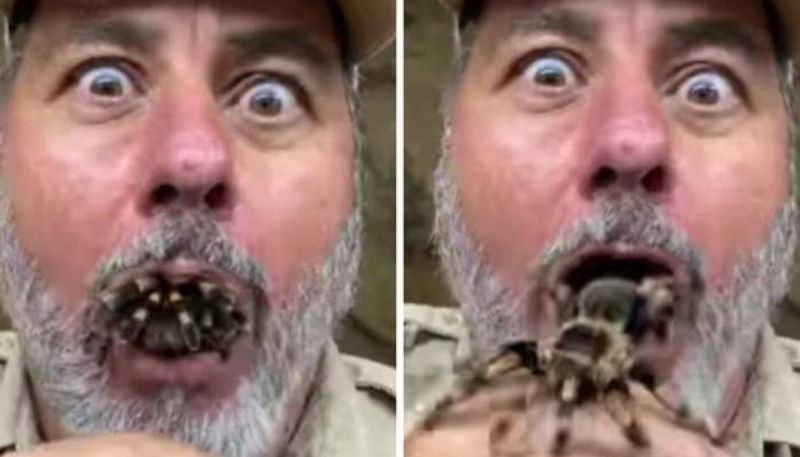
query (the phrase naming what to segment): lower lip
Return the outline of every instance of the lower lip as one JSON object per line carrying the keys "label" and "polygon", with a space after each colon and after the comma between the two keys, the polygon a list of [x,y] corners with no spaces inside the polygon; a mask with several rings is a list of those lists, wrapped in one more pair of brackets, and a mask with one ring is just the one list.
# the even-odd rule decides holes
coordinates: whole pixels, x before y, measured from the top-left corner
{"label": "lower lip", "polygon": [[165,358],[156,356],[140,350],[124,341],[114,341],[109,349],[107,361],[110,373],[112,388],[124,394],[140,397],[151,397],[166,389],[180,389],[188,395],[193,405],[203,407],[232,396],[242,378],[246,377],[253,346],[241,339],[232,346],[228,359],[223,359],[219,353],[204,353],[176,358]]}

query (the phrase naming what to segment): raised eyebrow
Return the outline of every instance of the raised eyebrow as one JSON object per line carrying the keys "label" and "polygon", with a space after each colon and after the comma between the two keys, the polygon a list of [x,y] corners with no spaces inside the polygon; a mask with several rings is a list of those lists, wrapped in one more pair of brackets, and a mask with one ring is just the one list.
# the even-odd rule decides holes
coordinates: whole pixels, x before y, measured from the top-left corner
{"label": "raised eyebrow", "polygon": [[270,57],[280,56],[296,60],[313,69],[315,74],[328,74],[337,67],[337,60],[334,54],[325,50],[307,31],[288,29],[259,29],[250,31],[230,33],[225,40],[225,48],[231,52],[232,61],[235,66],[246,66]]}
{"label": "raised eyebrow", "polygon": [[669,52],[674,55],[685,54],[692,50],[704,47],[717,47],[724,48],[739,54],[747,60],[756,63],[761,63],[770,56],[769,51],[750,28],[737,22],[715,19],[700,19],[685,23],[668,25],[666,32],[666,46]]}
{"label": "raised eyebrow", "polygon": [[52,48],[68,46],[79,46],[108,44],[143,54],[153,53],[164,37],[163,31],[153,26],[132,21],[119,19],[103,19],[93,18],[74,23],[69,29],[65,35],[60,38],[61,45]]}
{"label": "raised eyebrow", "polygon": [[564,7],[543,8],[531,16],[514,20],[507,34],[513,36],[524,36],[550,34],[557,35],[585,44],[595,42],[600,35],[601,25],[598,19],[584,12]]}

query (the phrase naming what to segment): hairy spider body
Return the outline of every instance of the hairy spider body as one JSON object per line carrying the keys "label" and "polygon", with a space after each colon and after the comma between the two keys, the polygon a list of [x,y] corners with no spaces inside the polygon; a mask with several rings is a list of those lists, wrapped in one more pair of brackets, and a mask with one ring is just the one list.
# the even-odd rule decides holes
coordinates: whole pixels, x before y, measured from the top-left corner
{"label": "hairy spider body", "polygon": [[[563,453],[571,441],[571,423],[574,412],[583,405],[592,403],[601,405],[618,425],[631,444],[638,448],[649,448],[650,440],[638,421],[636,401],[631,393],[634,384],[644,387],[660,405],[673,415],[676,423],[705,435],[718,445],[725,441],[710,419],[694,417],[688,405],[673,406],[656,391],[663,379],[658,378],[643,361],[637,359],[635,351],[640,342],[650,338],[658,344],[668,345],[672,341],[677,294],[670,277],[644,278],[638,281],[614,277],[601,277],[586,284],[576,295],[563,288],[559,293],[561,305],[571,310],[571,316],[562,323],[555,337],[548,341],[517,341],[504,345],[499,353],[456,387],[455,392],[438,403],[422,425],[430,430],[443,419],[456,420],[462,415],[446,414],[450,407],[483,389],[499,387],[511,382],[543,380],[546,394],[557,401],[558,424],[552,446],[553,454]],[[490,429],[490,439],[505,439],[509,421],[501,420]],[[509,443],[493,443],[493,448],[526,449]]]}
{"label": "hairy spider body", "polygon": [[558,425],[552,449],[554,454],[560,454],[567,448],[571,438],[571,419],[574,411],[582,405],[591,402],[602,404],[632,444],[640,448],[648,447],[650,442],[637,417],[637,406],[631,392],[632,383],[636,383],[646,388],[657,402],[673,414],[677,423],[709,436],[714,443],[721,444],[723,439],[710,419],[694,418],[685,404],[675,409],[656,390],[659,381],[635,356],[636,342],[651,333],[661,343],[667,343],[672,336],[675,297],[670,278],[646,278],[638,284],[631,280],[612,278],[599,278],[587,285],[574,297],[562,291],[563,305],[572,307],[575,316],[563,323],[554,339],[544,344],[533,341],[516,342],[506,345],[498,355],[491,359],[478,377],[484,385],[523,368],[536,376],[545,378],[548,391],[558,400]]}
{"label": "hairy spider body", "polygon": [[[148,275],[139,278],[104,294],[100,299],[104,304],[101,321],[95,326],[108,329],[129,343],[143,350],[165,357],[172,357],[207,351],[217,352],[226,359],[235,339],[250,329],[243,313],[236,308],[234,297],[222,288],[208,281],[197,281],[173,284],[163,278]],[[98,329],[97,333],[104,334],[104,330]]]}

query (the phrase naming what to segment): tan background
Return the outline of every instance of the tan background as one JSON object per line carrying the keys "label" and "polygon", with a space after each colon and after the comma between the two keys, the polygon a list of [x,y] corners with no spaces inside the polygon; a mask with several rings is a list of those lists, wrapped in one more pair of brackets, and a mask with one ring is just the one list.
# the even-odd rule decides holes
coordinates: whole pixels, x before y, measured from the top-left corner
{"label": "tan background", "polygon": [[[430,239],[432,216],[432,203],[430,193],[431,175],[437,161],[441,131],[440,95],[446,84],[452,60],[452,50],[451,17],[437,0],[405,0],[406,45],[405,54],[406,83],[405,92],[405,164],[406,168],[405,191],[405,270],[404,300],[408,303],[423,303],[443,306],[452,305],[453,301],[446,289]],[[773,321],[780,333],[800,338],[800,277],[794,281],[794,289],[790,297],[784,301]]]}

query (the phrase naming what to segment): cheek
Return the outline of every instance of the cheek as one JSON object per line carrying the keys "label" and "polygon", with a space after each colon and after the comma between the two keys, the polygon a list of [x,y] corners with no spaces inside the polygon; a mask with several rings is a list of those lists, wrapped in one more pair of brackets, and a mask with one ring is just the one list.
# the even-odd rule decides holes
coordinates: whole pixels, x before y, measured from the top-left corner
{"label": "cheek", "polygon": [[12,118],[9,125],[4,166],[10,196],[14,211],[15,227],[27,256],[37,264],[37,268],[58,300],[64,303],[77,303],[84,298],[86,289],[90,284],[95,267],[118,241],[135,228],[132,223],[130,164],[123,149],[133,147],[130,139],[116,137],[99,141],[96,136],[73,132],[65,133],[56,125],[40,128],[49,121],[38,118]]}
{"label": "cheek", "polygon": [[239,177],[239,204],[235,212],[233,230],[237,239],[244,240],[245,248],[268,268],[270,284],[270,294],[277,303],[284,303],[297,282],[328,257],[344,223],[352,210],[354,190],[354,146],[347,127],[341,126],[317,138],[304,141],[302,145],[286,151],[244,154],[248,159],[240,162],[236,171]]}
{"label": "cheek", "polygon": [[[763,129],[745,129],[731,137],[708,142],[701,146],[688,140],[678,143],[676,150],[696,151],[685,155],[677,161],[678,184],[672,210],[676,219],[685,226],[689,237],[703,252],[707,278],[712,289],[719,289],[728,283],[735,268],[744,258],[760,248],[771,234],[780,210],[790,197],[790,161],[785,142],[779,139],[788,137],[786,131],[777,126]],[[765,138],[775,139],[768,142]]]}
{"label": "cheek", "polygon": [[532,264],[553,237],[581,211],[581,203],[577,191],[578,163],[569,160],[567,151],[575,148],[570,132],[578,119],[557,118],[546,120],[532,120],[528,116],[510,113],[504,116],[502,108],[495,109],[492,116],[482,115],[487,111],[464,105],[456,107],[450,153],[459,192],[459,201],[465,223],[471,234],[482,247],[484,255],[506,286],[519,290],[523,289]]}

